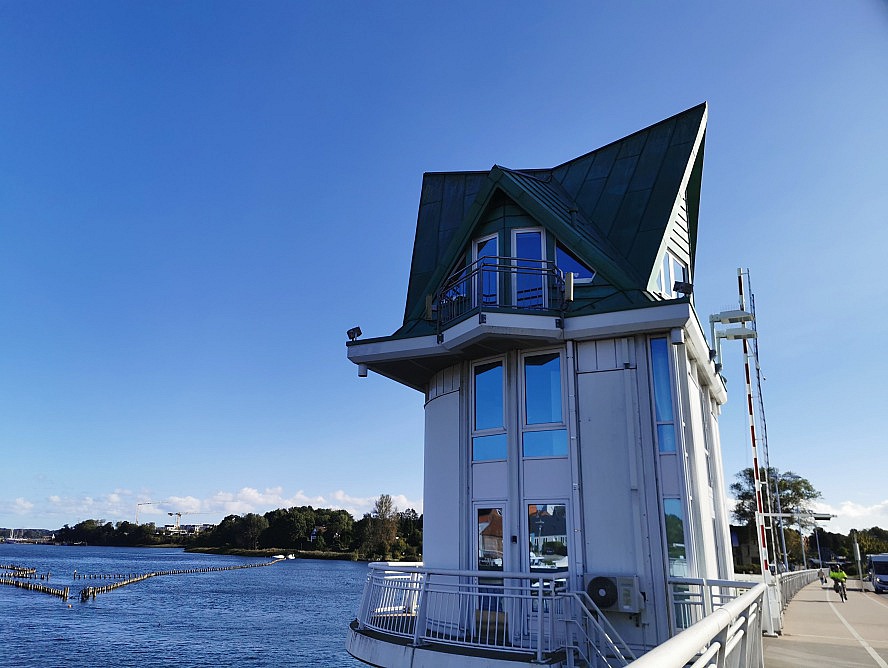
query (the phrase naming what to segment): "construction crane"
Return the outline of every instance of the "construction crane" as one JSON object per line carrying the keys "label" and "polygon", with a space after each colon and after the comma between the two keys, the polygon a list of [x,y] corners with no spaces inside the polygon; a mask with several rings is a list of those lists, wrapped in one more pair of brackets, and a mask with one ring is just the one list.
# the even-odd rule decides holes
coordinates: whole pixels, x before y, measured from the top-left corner
{"label": "construction crane", "polygon": [[139,527],[139,518],[140,510],[141,506],[146,505],[156,505],[161,504],[168,503],[168,501],[164,501],[160,502],[141,502],[136,504],[136,509],[135,524]]}
{"label": "construction crane", "polygon": [[152,502],[144,502],[140,503],[137,503],[136,506],[135,525],[139,526],[139,515],[141,507],[141,506],[146,505],[150,505],[154,503]]}
{"label": "construction crane", "polygon": [[188,513],[176,512],[168,512],[167,514],[172,517],[173,515],[176,518],[175,523],[175,531],[178,532],[180,528],[180,519],[182,515]]}

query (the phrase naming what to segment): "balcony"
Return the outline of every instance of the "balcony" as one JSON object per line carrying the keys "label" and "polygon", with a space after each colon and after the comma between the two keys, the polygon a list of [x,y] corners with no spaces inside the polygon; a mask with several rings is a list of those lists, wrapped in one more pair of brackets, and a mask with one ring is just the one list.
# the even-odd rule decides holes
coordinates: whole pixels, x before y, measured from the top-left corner
{"label": "balcony", "polygon": [[553,262],[529,259],[487,256],[480,259],[450,276],[433,298],[432,310],[436,320],[439,334],[450,325],[474,314],[481,314],[481,323],[485,312],[502,312],[562,315],[566,305],[564,273]]}
{"label": "balcony", "polygon": [[[765,586],[756,583],[671,577],[668,597],[673,626],[678,635],[647,657],[636,658],[653,648],[627,645],[587,593],[567,590],[564,573],[530,573],[429,569],[419,564],[371,563],[358,615],[350,627],[346,648],[354,657],[375,666],[448,666],[457,661],[460,666],[508,667],[541,665],[610,668],[639,665],[678,668],[694,657],[701,660],[693,665],[740,666],[744,668],[760,665],[754,659],[761,656],[761,609]],[[715,664],[706,662],[717,652],[720,658]],[[813,578],[813,570],[802,573]],[[713,615],[720,608],[727,612]]]}
{"label": "balcony", "polygon": [[405,655],[422,651],[425,657],[417,663],[412,657],[410,665],[437,665],[435,658],[459,655],[460,665],[472,665],[473,657],[482,660],[484,666],[550,664],[610,667],[625,666],[636,657],[585,592],[569,592],[564,585],[565,573],[508,573],[506,579],[490,571],[464,571],[428,569],[417,565],[373,563],[370,568],[358,617],[352,625],[348,643],[349,653],[372,665],[405,665]]}

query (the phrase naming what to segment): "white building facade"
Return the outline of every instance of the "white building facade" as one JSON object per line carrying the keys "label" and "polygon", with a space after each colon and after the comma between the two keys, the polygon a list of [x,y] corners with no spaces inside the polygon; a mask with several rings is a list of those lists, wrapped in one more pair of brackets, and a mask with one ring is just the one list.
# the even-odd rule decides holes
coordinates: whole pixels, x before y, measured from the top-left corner
{"label": "white building facade", "polygon": [[[461,662],[519,661],[594,665],[595,654],[638,656],[687,626],[676,600],[683,579],[731,580],[733,574],[718,426],[719,407],[727,398],[693,305],[692,288],[707,108],[701,105],[552,169],[425,174],[404,323],[392,336],[350,341],[347,356],[364,371],[379,373],[425,393],[424,563],[403,569],[377,566],[347,644],[352,655],[374,665],[445,665],[459,651]],[[603,622],[620,646],[592,647]]]}

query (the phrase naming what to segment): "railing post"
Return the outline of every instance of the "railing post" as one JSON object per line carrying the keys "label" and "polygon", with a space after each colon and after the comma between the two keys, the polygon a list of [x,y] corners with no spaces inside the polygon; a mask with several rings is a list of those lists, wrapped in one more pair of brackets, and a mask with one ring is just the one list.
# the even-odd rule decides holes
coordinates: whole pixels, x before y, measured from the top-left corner
{"label": "railing post", "polygon": [[543,592],[544,582],[542,576],[538,581],[538,604],[537,627],[537,634],[538,632],[537,643],[536,659],[540,664],[542,661],[543,649],[542,650],[543,634],[543,602],[544,604]]}
{"label": "railing post", "polygon": [[358,617],[358,629],[363,630],[365,627],[365,621],[369,613],[370,601],[373,589],[373,580],[376,572],[371,567],[370,572],[365,582],[360,611]]}
{"label": "railing post", "polygon": [[417,613],[415,616],[414,624],[413,645],[418,646],[424,644],[424,637],[426,626],[428,600],[427,591],[431,575],[427,573],[422,578],[422,583],[419,592],[419,597]]}

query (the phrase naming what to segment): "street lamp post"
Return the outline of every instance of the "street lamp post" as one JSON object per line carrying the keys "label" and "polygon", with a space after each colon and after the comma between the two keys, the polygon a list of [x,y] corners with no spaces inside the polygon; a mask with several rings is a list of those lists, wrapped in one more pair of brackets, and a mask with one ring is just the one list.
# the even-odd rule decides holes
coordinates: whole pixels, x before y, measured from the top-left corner
{"label": "street lamp post", "polygon": [[776,502],[778,514],[781,516],[779,521],[781,544],[783,555],[784,572],[788,572],[789,569],[784,530],[784,522],[782,518],[782,512],[779,486],[780,478],[776,476],[775,481]]}
{"label": "street lamp post", "polygon": [[819,527],[815,523],[814,531],[816,542],[817,547],[818,559],[820,565],[822,568],[822,557],[820,545],[819,540],[819,536],[818,531]]}

